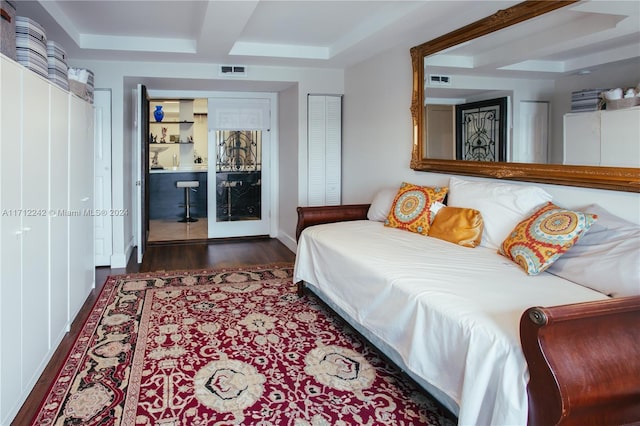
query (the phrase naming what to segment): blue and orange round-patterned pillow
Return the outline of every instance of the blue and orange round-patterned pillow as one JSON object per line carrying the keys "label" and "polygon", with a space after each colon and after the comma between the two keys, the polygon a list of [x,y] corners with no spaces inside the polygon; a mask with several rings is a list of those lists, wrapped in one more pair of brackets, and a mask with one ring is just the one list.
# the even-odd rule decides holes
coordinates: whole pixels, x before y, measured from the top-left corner
{"label": "blue and orange round-patterned pillow", "polygon": [[397,228],[406,230],[424,235],[428,235],[430,224],[432,220],[431,205],[435,202],[442,202],[447,194],[448,188],[444,187],[425,187],[403,182],[395,197],[385,223],[385,226]]}
{"label": "blue and orange round-patterned pillow", "polygon": [[520,222],[503,242],[498,252],[519,264],[529,275],[536,275],[542,272],[554,263],[558,258],[572,247],[597,219],[597,215],[564,209],[549,202],[529,217]]}

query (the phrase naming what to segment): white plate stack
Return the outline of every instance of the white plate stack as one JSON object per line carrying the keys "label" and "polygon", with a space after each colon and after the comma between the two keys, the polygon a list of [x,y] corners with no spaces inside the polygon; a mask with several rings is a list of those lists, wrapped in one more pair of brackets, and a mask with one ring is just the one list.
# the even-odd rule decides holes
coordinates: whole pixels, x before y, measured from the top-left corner
{"label": "white plate stack", "polygon": [[66,53],[62,46],[54,41],[47,41],[48,74],[49,80],[60,87],[66,90],[69,90],[68,74],[68,66],[66,60]]}
{"label": "white plate stack", "polygon": [[46,33],[42,26],[30,18],[20,16],[16,16],[16,58],[18,63],[37,73],[45,78],[49,77],[48,69]]}

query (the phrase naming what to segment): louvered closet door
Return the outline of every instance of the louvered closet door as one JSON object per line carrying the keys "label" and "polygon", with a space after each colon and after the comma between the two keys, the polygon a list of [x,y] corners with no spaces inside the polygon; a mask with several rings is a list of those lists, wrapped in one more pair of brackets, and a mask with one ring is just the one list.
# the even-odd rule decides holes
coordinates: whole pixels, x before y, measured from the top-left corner
{"label": "louvered closet door", "polygon": [[339,205],[341,201],[341,136],[342,132],[341,113],[342,97],[338,95],[308,95],[308,206],[331,205]]}

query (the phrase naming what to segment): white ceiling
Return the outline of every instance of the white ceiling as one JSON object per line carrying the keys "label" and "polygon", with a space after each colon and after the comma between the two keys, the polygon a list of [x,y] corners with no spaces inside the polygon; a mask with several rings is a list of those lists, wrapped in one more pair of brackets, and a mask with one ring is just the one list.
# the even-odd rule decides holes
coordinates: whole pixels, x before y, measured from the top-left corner
{"label": "white ceiling", "polygon": [[[16,0],[17,14],[30,17],[45,27],[48,39],[60,43],[72,60],[92,59],[120,61],[146,61],[345,68],[392,47],[402,47],[409,48],[518,3],[506,0],[444,1],[426,0],[412,1],[388,0],[324,1],[302,0],[295,1],[261,0],[224,1],[216,0]],[[553,12],[554,18],[538,17],[515,33],[503,31],[439,55],[437,64],[488,72],[497,68],[519,69],[567,73],[602,62],[640,56],[640,0],[593,0],[566,7],[561,13]]]}
{"label": "white ceiling", "polygon": [[310,1],[245,0],[241,1],[193,0],[17,0],[17,14],[29,17],[44,26],[48,38],[61,44],[70,58],[134,61],[147,61],[325,67],[344,68],[391,47],[404,46],[408,48],[517,3],[517,1],[474,1],[465,3],[457,1],[395,1],[371,0],[339,1],[335,0]]}

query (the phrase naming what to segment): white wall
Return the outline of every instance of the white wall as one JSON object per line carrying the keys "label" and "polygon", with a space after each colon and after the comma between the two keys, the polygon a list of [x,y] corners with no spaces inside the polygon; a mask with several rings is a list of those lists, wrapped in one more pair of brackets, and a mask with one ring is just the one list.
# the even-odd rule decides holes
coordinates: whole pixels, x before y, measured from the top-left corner
{"label": "white wall", "polygon": [[[306,98],[308,93],[343,94],[343,203],[370,202],[376,190],[385,186],[398,186],[403,180],[426,184],[446,184],[448,176],[440,174],[416,172],[409,168],[412,141],[410,107],[412,84],[412,70],[408,48],[392,49],[345,70],[266,67],[249,67],[249,78],[246,83],[290,82],[288,86],[282,85],[280,115],[279,177],[280,181],[278,237],[290,246],[295,236],[295,207],[307,204],[307,107]],[[113,94],[112,199],[114,209],[126,209],[132,214],[135,189],[134,170],[134,127],[135,101],[132,82],[172,78],[182,86],[189,82],[202,82],[203,86],[216,82],[215,90],[223,90],[227,81],[217,78],[217,66],[213,64],[140,63],[97,61],[72,62],[70,66],[90,68],[95,74],[95,87],[111,89]],[[622,216],[640,222],[640,204],[638,195],[629,193],[548,186],[550,191],[571,207],[599,201],[610,205],[611,210]],[[124,267],[134,246],[134,215],[113,218],[113,267]],[[148,84],[149,89],[171,90],[172,86],[155,88]],[[227,82],[238,90],[238,80]]]}
{"label": "white wall", "polygon": [[[112,124],[112,167],[113,209],[125,209],[134,213],[135,182],[134,178],[135,94],[132,89],[134,82],[145,83],[149,90],[179,90],[184,87],[187,92],[197,91],[200,83],[203,91],[218,90],[267,92],[270,85],[284,91],[289,106],[293,105],[293,98],[297,97],[297,108],[286,107],[284,111],[292,116],[280,116],[280,123],[287,121],[298,130],[296,136],[292,141],[293,132],[289,129],[286,144],[293,144],[293,152],[298,149],[297,163],[280,163],[279,167],[295,170],[298,176],[287,176],[299,180],[298,188],[289,187],[297,196],[295,200],[287,198],[288,202],[280,207],[280,214],[284,215],[278,233],[294,235],[295,223],[291,224],[288,215],[295,214],[296,205],[304,204],[306,198],[306,93],[344,93],[344,75],[343,70],[249,66],[247,79],[221,79],[217,77],[217,64],[90,61],[72,62],[69,66],[87,68],[93,71],[95,78],[94,87],[99,88],[108,88],[112,90],[113,113]],[[114,217],[113,224],[114,229],[112,267],[124,267],[135,244],[134,235],[134,215]],[[173,86],[154,87],[167,78],[175,82]],[[296,95],[285,90],[295,85],[298,89]]]}
{"label": "white wall", "polygon": [[279,93],[280,118],[279,125],[280,134],[278,151],[279,163],[279,219],[280,230],[278,238],[293,251],[295,251],[295,230],[297,219],[296,209],[298,205],[299,181],[299,172],[298,167],[292,166],[298,163],[299,150],[299,143],[300,139],[298,133],[299,111],[298,87],[295,86]]}
{"label": "white wall", "polygon": [[[428,185],[447,185],[449,175],[414,171],[409,168],[412,144],[410,107],[412,88],[412,71],[408,49],[397,48],[386,52],[350,68],[345,71],[345,79],[343,147],[343,203],[369,203],[378,189],[385,187],[398,187],[402,181]],[[570,208],[580,207],[593,203],[597,203],[624,218],[640,223],[640,194],[627,192],[609,191],[551,185],[539,185],[552,194],[559,205]]]}

